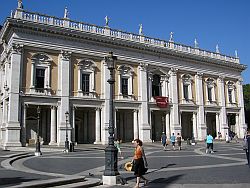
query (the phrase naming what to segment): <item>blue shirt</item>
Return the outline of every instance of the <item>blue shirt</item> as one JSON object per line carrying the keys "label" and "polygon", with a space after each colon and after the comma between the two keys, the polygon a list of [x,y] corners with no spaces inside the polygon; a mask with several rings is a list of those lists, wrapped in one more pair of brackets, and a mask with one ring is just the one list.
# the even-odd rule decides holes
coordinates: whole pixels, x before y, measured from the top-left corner
{"label": "blue shirt", "polygon": [[170,138],[171,142],[175,142],[175,138],[176,138],[173,134]]}
{"label": "blue shirt", "polygon": [[206,139],[206,143],[213,143],[213,137],[211,135],[207,135]]}

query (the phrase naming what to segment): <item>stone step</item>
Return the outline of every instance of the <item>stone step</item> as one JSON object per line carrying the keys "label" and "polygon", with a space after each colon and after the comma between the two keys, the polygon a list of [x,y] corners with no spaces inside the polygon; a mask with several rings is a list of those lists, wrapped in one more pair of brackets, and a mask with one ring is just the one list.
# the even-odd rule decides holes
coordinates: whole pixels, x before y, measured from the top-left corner
{"label": "stone step", "polygon": [[88,181],[84,179],[86,178],[85,177],[73,176],[66,176],[66,177],[50,179],[46,180],[41,180],[26,182],[24,182],[18,185],[13,186],[10,188],[29,188],[34,187],[45,188],[58,186],[62,187],[60,186],[67,184],[71,184],[81,182]]}
{"label": "stone step", "polygon": [[56,186],[50,187],[53,188],[84,188],[98,186],[101,184],[101,180],[97,178],[85,178],[84,181],[75,183],[68,184]]}

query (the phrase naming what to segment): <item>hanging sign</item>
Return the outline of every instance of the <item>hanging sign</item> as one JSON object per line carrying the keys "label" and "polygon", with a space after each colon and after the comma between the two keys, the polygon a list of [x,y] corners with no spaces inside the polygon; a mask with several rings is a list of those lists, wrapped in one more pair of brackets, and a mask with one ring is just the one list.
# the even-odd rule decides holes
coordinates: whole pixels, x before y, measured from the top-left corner
{"label": "hanging sign", "polygon": [[156,102],[157,106],[161,108],[166,108],[168,105],[168,97],[157,96],[153,98],[157,101]]}

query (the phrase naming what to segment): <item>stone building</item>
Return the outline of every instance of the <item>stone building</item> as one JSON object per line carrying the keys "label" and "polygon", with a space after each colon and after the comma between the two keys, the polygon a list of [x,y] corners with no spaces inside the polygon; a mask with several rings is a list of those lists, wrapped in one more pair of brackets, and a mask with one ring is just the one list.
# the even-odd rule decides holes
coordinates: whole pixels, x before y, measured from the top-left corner
{"label": "stone building", "polygon": [[[138,137],[145,142],[159,141],[162,132],[166,132],[168,136],[172,133],[180,133],[184,139],[193,137],[197,140],[203,140],[209,131],[215,138],[220,131],[223,137],[230,130],[237,133],[239,137],[243,137],[246,128],[244,110],[241,72],[247,67],[239,63],[239,58],[220,54],[218,48],[215,53],[199,48],[196,40],[195,47],[174,43],[172,33],[169,41],[160,40],[142,35],[142,25],[140,25],[140,34],[129,33],[113,29],[108,26],[108,17],[104,27],[70,20],[66,9],[63,19],[42,14],[29,12],[24,10],[20,0],[18,7],[4,23],[0,33],[0,55],[0,99],[1,104],[0,117],[0,141],[2,146],[24,146],[35,138],[38,130],[37,111],[38,105],[41,109],[40,118],[40,137],[44,144],[57,145],[63,145],[67,131],[69,135],[69,140],[79,143],[97,143],[106,144],[108,140],[109,110],[109,72],[104,58],[111,50],[117,58],[115,73],[115,137],[119,137],[124,141],[129,141]],[[65,112],[69,112],[69,120],[67,124]]]}

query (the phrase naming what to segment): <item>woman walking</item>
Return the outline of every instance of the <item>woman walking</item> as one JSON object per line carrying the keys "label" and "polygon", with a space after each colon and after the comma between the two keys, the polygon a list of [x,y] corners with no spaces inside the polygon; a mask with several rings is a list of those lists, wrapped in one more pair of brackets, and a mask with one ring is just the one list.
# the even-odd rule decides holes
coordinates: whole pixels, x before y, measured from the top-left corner
{"label": "woman walking", "polygon": [[[143,176],[147,170],[145,167],[145,166],[147,167],[148,166],[146,158],[143,147],[142,146],[142,141],[138,139],[136,139],[133,141],[135,149],[133,160],[134,160],[133,166],[134,164],[134,173],[136,177],[136,184],[134,188],[139,188],[140,180],[141,179],[145,180],[144,181],[144,185],[146,185],[148,184],[148,180]],[[145,165],[144,167],[144,163],[145,161]]]}

